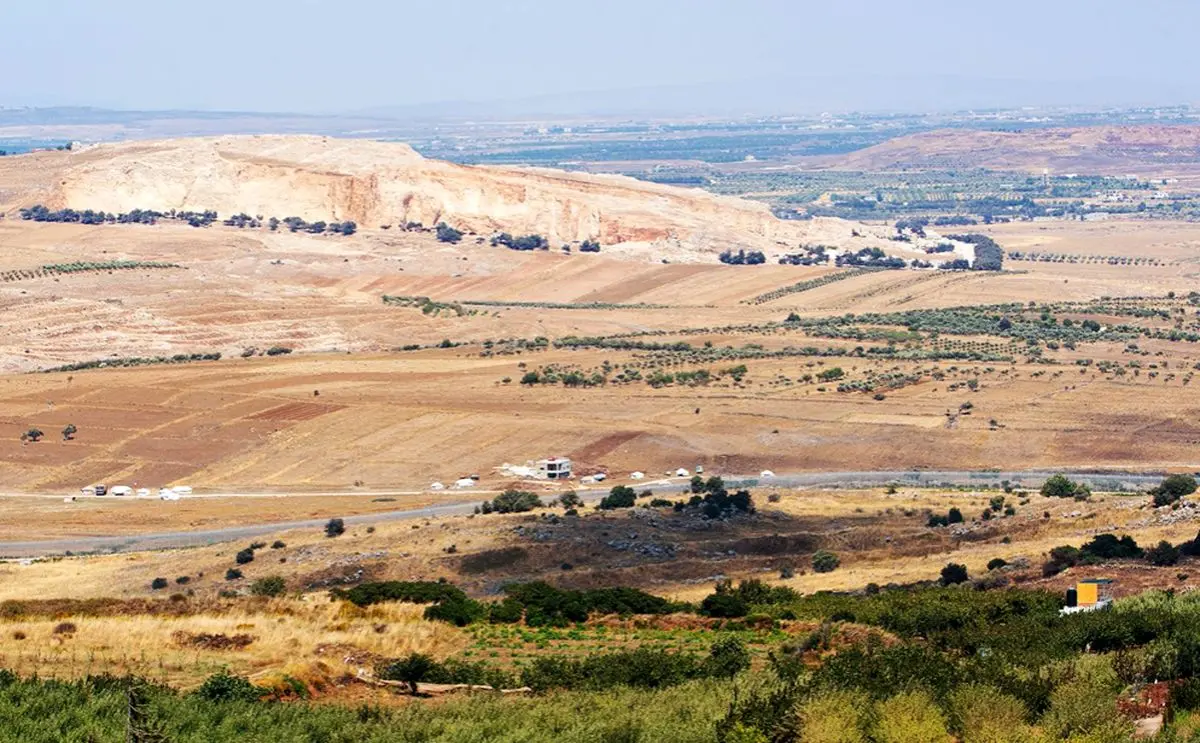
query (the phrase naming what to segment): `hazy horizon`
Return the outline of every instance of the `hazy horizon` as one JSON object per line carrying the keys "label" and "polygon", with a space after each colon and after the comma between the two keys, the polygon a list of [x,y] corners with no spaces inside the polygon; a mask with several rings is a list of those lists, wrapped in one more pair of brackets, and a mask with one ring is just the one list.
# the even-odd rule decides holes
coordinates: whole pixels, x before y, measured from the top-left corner
{"label": "hazy horizon", "polygon": [[30,5],[11,8],[4,17],[13,36],[0,50],[0,64],[21,72],[0,82],[0,106],[86,106],[126,110],[188,110],[421,115],[421,109],[562,114],[644,113],[747,114],[816,113],[824,110],[921,111],[1061,105],[1092,106],[1165,105],[1200,101],[1200,84],[1188,74],[1200,57],[1186,36],[1200,19],[1200,8],[1179,0],[1151,0],[1138,6],[1106,0],[1047,3],[1015,0],[998,13],[948,0],[919,0],[904,7],[873,0],[850,7],[779,0],[746,0],[735,7],[721,0],[682,0],[552,3],[545,0],[412,2],[393,4],[367,0],[238,3],[212,0],[201,15],[143,0],[113,0],[102,7],[72,0],[48,23],[44,12]]}

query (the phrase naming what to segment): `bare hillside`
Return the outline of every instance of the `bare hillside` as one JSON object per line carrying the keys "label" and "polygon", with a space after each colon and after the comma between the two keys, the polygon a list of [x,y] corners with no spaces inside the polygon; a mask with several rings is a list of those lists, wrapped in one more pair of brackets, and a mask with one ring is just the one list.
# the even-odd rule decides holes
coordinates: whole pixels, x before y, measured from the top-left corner
{"label": "bare hillside", "polygon": [[1016,132],[996,131],[941,130],[902,137],[844,156],[822,159],[822,165],[835,169],[876,171],[909,168],[955,168],[980,167],[997,169],[1073,171],[1104,174],[1120,174],[1153,170],[1185,170],[1200,167],[1200,126],[1106,126],[1099,127],[1045,129]]}
{"label": "bare hillside", "polygon": [[269,217],[297,216],[309,220],[352,220],[367,228],[415,222],[428,226],[443,221],[461,230],[485,235],[497,231],[546,235],[553,245],[592,238],[607,246],[659,246],[655,254],[685,259],[731,247],[779,251],[809,240],[838,244],[850,240],[852,224],[831,219],[802,224],[776,219],[763,204],[621,177],[528,168],[472,167],[427,159],[405,144],[310,136],[230,136],[98,145],[70,154],[48,153],[21,158],[4,166],[22,168],[40,176],[16,193],[18,202],[119,212],[135,209],[215,210],[223,216],[242,212]]}

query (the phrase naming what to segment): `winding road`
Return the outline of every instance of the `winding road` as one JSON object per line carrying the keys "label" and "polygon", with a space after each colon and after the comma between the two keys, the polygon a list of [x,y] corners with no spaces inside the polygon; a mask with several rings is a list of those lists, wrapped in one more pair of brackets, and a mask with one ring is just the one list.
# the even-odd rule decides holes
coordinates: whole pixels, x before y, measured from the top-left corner
{"label": "winding road", "polygon": [[[297,529],[321,529],[326,519],[307,519],[211,529],[118,536],[80,536],[60,539],[25,541],[0,541],[0,555],[12,559],[75,553],[109,553],[192,547],[261,536]],[[1039,487],[1045,479],[1060,471],[938,471],[914,470],[804,473],[767,476],[722,476],[728,488],[840,488],[891,484],[926,487],[939,486],[997,487],[1004,481],[1021,488]],[[1061,471],[1072,479],[1087,484],[1096,491],[1136,491],[1158,483],[1164,475],[1148,473]],[[458,502],[447,504],[344,517],[346,524],[364,524],[413,519],[471,514],[477,504]],[[636,487],[657,493],[676,493],[688,490],[689,482],[681,477],[673,479],[630,483]],[[585,502],[595,502],[608,493],[607,488],[576,491]],[[260,494],[242,493],[207,493],[196,497],[251,497]],[[413,495],[411,491],[381,492],[376,495]],[[480,491],[481,500],[492,493]],[[334,497],[346,493],[320,493]]]}

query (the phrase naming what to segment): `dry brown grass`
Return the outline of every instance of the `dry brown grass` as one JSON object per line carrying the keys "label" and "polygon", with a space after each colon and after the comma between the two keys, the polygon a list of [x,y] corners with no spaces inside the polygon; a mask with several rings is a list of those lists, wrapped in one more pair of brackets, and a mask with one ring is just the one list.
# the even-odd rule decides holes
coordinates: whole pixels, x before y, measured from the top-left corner
{"label": "dry brown grass", "polygon": [[[18,618],[0,620],[0,665],[25,675],[60,678],[77,677],[93,673],[134,674],[188,689],[222,668],[257,679],[274,679],[286,674],[302,677],[320,667],[328,678],[357,673],[364,657],[397,657],[415,651],[442,657],[454,654],[467,644],[463,633],[447,624],[422,620],[422,607],[402,604],[382,605],[361,609],[313,594],[302,599],[278,599],[258,605],[241,605],[222,610],[196,606],[196,612],[177,616],[125,615]],[[254,640],[243,649],[206,649],[179,642],[176,633],[227,635],[249,634]],[[76,625],[75,633],[55,633],[55,627],[65,621]]]}

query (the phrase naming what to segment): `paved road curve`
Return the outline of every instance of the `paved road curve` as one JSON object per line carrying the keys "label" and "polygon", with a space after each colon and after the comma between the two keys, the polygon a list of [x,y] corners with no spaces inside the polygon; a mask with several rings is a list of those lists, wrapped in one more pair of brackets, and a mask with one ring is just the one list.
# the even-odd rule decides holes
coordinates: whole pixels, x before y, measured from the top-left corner
{"label": "paved road curve", "polygon": [[[87,552],[126,552],[199,546],[256,537],[297,529],[322,529],[327,519],[310,519],[249,525],[209,530],[171,532],[121,536],[94,536],[34,541],[0,541],[0,555],[8,557],[29,557]],[[1054,472],[1038,471],[923,471],[879,471],[807,473],[766,477],[724,476],[727,487],[835,488],[889,484],[916,486],[964,486],[994,487],[1006,480],[1016,487],[1038,487]],[[1108,472],[1065,472],[1073,479],[1087,484],[1096,490],[1112,491],[1144,489],[1159,482],[1163,474]],[[476,503],[456,503],[344,517],[347,525],[470,514]],[[639,490],[647,489],[657,493],[681,492],[688,489],[688,481],[679,479],[633,483]],[[584,502],[594,502],[607,493],[607,489],[577,490]],[[252,495],[241,493],[212,493],[202,497],[242,497]]]}

